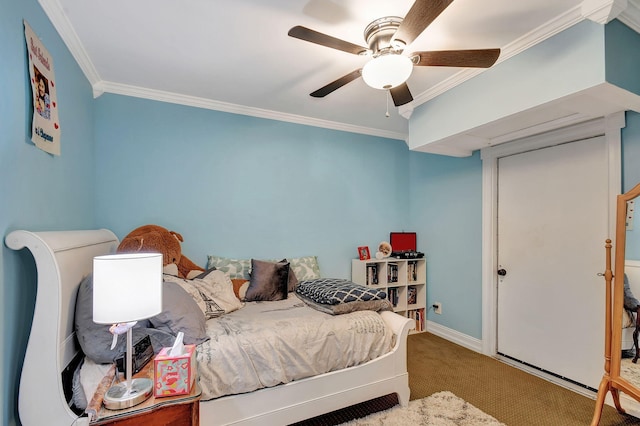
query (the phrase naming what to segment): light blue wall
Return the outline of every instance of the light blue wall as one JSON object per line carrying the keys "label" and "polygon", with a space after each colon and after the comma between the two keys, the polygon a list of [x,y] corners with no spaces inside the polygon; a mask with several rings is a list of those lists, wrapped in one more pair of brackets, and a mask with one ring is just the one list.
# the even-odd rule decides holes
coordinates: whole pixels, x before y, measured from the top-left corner
{"label": "light blue wall", "polygon": [[640,94],[640,80],[638,71],[640,67],[640,54],[637,47],[640,46],[640,35],[619,21],[615,20],[605,26],[605,37],[606,81],[631,92],[636,94]]}
{"label": "light blue wall", "polygon": [[481,339],[482,323],[481,295],[482,201],[482,165],[478,151],[472,157],[458,158],[413,152],[410,159],[411,181],[411,225],[418,233],[418,244],[421,251],[425,252],[427,260],[427,307],[436,302],[442,302],[442,315],[436,315],[430,309],[427,318],[470,336]]}
{"label": "light blue wall", "polygon": [[389,232],[407,228],[409,213],[408,184],[408,148],[404,142],[287,123],[114,95],[104,95],[97,100],[96,121],[97,224],[112,229],[121,238],[138,226],[151,222],[179,232],[184,236],[183,251],[195,264],[205,267],[208,253],[224,257],[271,258],[317,255],[323,276],[350,277],[350,259],[357,256],[356,246],[367,245],[373,252],[380,241],[389,239]]}
{"label": "light blue wall", "polygon": [[[93,179],[93,102],[91,89],[84,76],[36,0],[0,0],[0,224],[2,238],[14,229],[48,230],[89,228],[94,227]],[[13,425],[18,423],[17,406],[18,384],[33,312],[36,284],[35,267],[32,256],[25,250],[16,253],[2,244],[0,252],[0,294],[2,333],[0,340],[1,368],[0,393],[0,424]],[[27,21],[52,55],[56,78],[62,143],[62,156],[55,157],[36,148],[30,141],[31,100],[23,19]]]}
{"label": "light blue wall", "polygon": [[[625,159],[623,169],[623,192],[629,191],[636,185],[640,183],[640,114],[629,111],[626,115],[626,120],[627,126],[622,130],[623,140],[623,155]],[[637,208],[640,207],[640,200],[636,200],[636,211],[634,219],[634,226],[632,231],[627,231],[626,252],[626,258],[631,259],[640,260],[640,215]]]}

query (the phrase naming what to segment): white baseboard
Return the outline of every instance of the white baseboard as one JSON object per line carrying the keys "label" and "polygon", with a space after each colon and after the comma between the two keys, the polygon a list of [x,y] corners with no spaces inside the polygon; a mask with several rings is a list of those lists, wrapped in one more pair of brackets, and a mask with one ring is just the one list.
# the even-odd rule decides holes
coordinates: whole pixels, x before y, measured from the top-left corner
{"label": "white baseboard", "polygon": [[482,342],[481,340],[467,335],[434,322],[427,320],[426,331],[469,349],[482,354]]}

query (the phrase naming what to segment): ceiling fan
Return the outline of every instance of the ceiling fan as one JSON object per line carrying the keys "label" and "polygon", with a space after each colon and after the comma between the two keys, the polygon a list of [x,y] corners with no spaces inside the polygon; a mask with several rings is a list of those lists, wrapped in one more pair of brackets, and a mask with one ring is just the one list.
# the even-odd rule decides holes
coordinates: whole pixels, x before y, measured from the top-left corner
{"label": "ceiling fan", "polygon": [[311,97],[324,97],[361,76],[368,85],[374,88],[388,90],[396,106],[400,106],[411,102],[413,98],[406,82],[410,75],[414,66],[437,66],[487,68],[493,65],[500,55],[500,49],[448,50],[415,52],[409,55],[403,55],[404,49],[410,44],[451,4],[454,0],[416,0],[404,19],[393,16],[382,17],[370,23],[364,31],[364,36],[369,48],[360,46],[302,26],[295,26],[288,31],[289,36],[356,55],[369,56],[374,57],[361,68],[347,74],[311,93]]}

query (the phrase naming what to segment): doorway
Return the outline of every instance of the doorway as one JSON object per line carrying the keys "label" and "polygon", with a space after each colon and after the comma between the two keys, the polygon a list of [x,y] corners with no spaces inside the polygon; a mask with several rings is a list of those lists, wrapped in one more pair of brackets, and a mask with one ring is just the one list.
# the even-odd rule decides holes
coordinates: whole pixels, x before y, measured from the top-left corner
{"label": "doorway", "polygon": [[610,117],[483,150],[483,348],[484,354],[507,357],[524,369],[546,377],[550,374],[568,386],[596,388],[601,377],[604,353],[604,280],[596,274],[604,270],[604,240],[612,235],[611,210],[620,187],[620,130],[607,131],[607,123],[619,122],[620,114],[615,121]]}

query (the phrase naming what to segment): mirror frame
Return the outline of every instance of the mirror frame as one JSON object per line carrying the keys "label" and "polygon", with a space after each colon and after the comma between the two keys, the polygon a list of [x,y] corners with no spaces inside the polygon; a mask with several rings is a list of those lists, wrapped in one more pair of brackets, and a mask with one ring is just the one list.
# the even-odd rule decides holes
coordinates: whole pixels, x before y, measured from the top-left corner
{"label": "mirror frame", "polygon": [[591,426],[598,426],[607,392],[611,392],[615,407],[621,413],[626,413],[620,404],[620,391],[633,397],[636,401],[640,401],[640,390],[627,380],[620,376],[622,358],[621,354],[622,340],[622,318],[624,299],[624,278],[625,268],[626,226],[627,201],[634,199],[640,195],[640,183],[627,192],[617,196],[616,209],[615,264],[613,275],[611,269],[611,240],[607,240],[605,245],[606,253],[606,269],[604,275],[606,284],[605,351],[605,372],[599,387],[596,402],[595,411]]}

